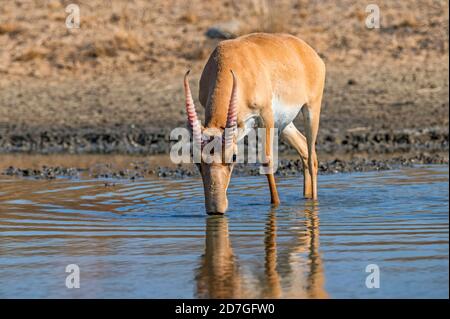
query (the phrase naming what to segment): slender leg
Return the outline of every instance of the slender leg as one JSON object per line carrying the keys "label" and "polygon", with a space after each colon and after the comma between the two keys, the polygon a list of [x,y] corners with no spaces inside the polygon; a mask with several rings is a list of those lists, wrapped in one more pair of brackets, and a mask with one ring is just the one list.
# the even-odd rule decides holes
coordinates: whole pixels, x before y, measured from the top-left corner
{"label": "slender leg", "polygon": [[272,151],[273,139],[273,135],[270,129],[274,130],[274,123],[273,118],[271,114],[267,114],[263,119],[265,124],[266,131],[265,148],[265,154],[267,159],[269,159],[268,163],[264,165],[269,167],[269,172],[270,173],[266,174],[269,185],[271,197],[271,203],[277,206],[280,202],[277,190],[274,176],[272,172],[273,164],[273,158],[271,153]]}
{"label": "slender leg", "polygon": [[317,181],[318,163],[315,144],[319,127],[320,109],[321,100],[320,98],[312,104],[306,105],[302,108],[302,112],[304,117],[306,136],[308,147],[308,160],[309,172],[311,177],[312,199],[317,200]]}
{"label": "slender leg", "polygon": [[271,204],[278,205],[280,202],[276,186],[275,179],[273,174],[266,174],[267,177],[269,185],[271,197]]}
{"label": "slender leg", "polygon": [[295,127],[293,123],[290,123],[282,132],[282,136],[288,143],[290,145],[296,149],[299,154],[302,161],[303,167],[303,194],[305,198],[312,198],[312,184],[308,166],[308,149],[307,140],[305,136]]}

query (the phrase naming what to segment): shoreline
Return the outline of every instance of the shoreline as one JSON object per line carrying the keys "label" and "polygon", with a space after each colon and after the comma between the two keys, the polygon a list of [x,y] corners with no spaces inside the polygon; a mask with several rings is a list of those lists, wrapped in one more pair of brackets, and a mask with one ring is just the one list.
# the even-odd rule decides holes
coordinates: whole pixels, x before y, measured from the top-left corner
{"label": "shoreline", "polygon": [[[176,165],[171,163],[168,155],[171,147],[176,141],[170,141],[170,130],[154,127],[150,129],[139,127],[104,128],[100,127],[95,129],[55,129],[46,131],[42,129],[31,130],[0,130],[0,175],[44,179],[51,179],[62,177],[76,178],[82,176],[87,176],[93,178],[134,179],[152,176],[167,178],[179,178],[199,176],[196,168],[191,164]],[[435,126],[419,129],[375,130],[365,127],[344,130],[322,128],[318,136],[317,150],[319,159],[319,174],[345,173],[386,170],[423,164],[448,164],[449,160],[448,127]],[[297,152],[280,139],[278,149],[279,166],[275,176],[291,176],[302,175],[302,165]],[[259,175],[259,168],[254,164],[237,164],[232,175],[247,176]]]}
{"label": "shoreline", "polygon": [[[0,170],[0,176],[49,180],[60,178],[123,179],[134,180],[149,177],[176,179],[182,179],[188,177],[200,177],[196,167],[192,164],[181,164],[169,166],[161,159],[154,161],[137,157],[135,161],[125,161],[121,164],[109,163],[103,160],[94,164],[88,164],[83,167],[79,167],[68,165],[47,165],[42,163],[38,164],[17,166],[13,164]],[[407,156],[403,155],[384,159],[369,159],[358,157],[347,159],[331,159],[319,162],[319,175],[329,174],[380,171],[396,169],[407,167],[414,167],[418,165],[449,165],[448,153],[436,154],[419,153],[419,154]],[[302,165],[300,159],[280,159],[275,176],[279,177],[290,176],[302,176]],[[259,176],[259,166],[255,164],[236,164],[232,176]]]}
{"label": "shoreline", "polygon": [[[168,154],[172,145],[177,141],[170,141],[170,130],[163,128],[118,127],[116,128],[101,127],[97,128],[70,128],[50,129],[40,128],[30,129],[0,129],[0,154],[29,154],[118,154],[145,155]],[[370,154],[418,151],[435,152],[444,152],[449,150],[449,132],[448,127],[435,126],[431,127],[408,129],[373,130],[368,127],[362,127],[344,130],[321,128],[317,140],[317,151],[322,153],[366,152]],[[289,152],[290,147],[280,139],[279,148],[280,153]]]}

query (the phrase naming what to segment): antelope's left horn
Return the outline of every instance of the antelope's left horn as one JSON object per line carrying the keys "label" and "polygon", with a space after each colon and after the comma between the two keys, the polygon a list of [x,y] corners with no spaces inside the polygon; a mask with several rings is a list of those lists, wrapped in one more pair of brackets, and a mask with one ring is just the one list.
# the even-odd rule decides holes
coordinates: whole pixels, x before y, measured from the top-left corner
{"label": "antelope's left horn", "polygon": [[231,96],[229,105],[228,109],[227,120],[226,124],[225,133],[223,137],[224,147],[226,148],[231,145],[234,136],[236,132],[237,124],[237,83],[235,75],[232,70],[230,70],[232,75],[233,81]]}
{"label": "antelope's left horn", "polygon": [[228,111],[226,127],[231,128],[231,127],[235,127],[237,124],[237,83],[235,75],[232,70],[230,70],[232,75],[233,81],[231,96]]}

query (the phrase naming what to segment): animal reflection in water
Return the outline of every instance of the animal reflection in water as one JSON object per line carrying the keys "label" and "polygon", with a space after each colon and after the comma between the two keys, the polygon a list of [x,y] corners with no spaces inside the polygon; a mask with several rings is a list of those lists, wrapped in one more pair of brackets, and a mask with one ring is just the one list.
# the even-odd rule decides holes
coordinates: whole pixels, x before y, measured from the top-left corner
{"label": "animal reflection in water", "polygon": [[268,213],[264,237],[265,257],[263,273],[244,272],[240,267],[238,257],[234,255],[229,235],[227,218],[223,216],[210,216],[206,222],[206,234],[205,251],[201,258],[201,262],[196,275],[197,287],[196,296],[200,298],[328,298],[327,294],[324,289],[324,279],[322,263],[319,253],[319,221],[317,209],[317,204],[310,203],[311,207],[306,207],[301,213],[304,218],[295,220],[301,223],[294,228],[295,234],[289,244],[287,249],[277,251],[277,234],[276,213],[273,209]]}

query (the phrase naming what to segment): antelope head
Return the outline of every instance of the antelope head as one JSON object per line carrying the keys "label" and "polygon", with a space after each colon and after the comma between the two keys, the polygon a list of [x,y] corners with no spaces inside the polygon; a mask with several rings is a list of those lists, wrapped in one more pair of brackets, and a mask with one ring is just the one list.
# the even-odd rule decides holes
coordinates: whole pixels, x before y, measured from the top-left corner
{"label": "antelope head", "polygon": [[184,77],[184,84],[186,103],[186,109],[188,121],[188,126],[191,132],[192,137],[193,153],[200,152],[199,161],[194,160],[201,174],[203,182],[205,198],[205,206],[207,214],[224,214],[228,206],[228,202],[226,193],[230,180],[234,164],[236,160],[237,144],[236,138],[237,132],[237,84],[235,76],[232,70],[233,83],[225,128],[214,127],[206,128],[202,127],[198,119],[188,80],[189,70]]}

